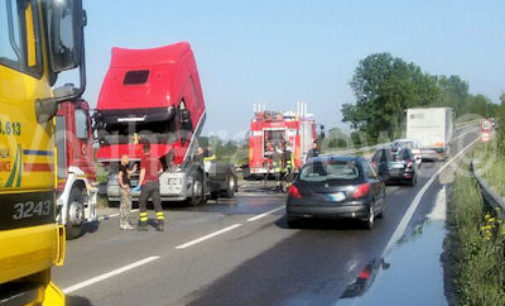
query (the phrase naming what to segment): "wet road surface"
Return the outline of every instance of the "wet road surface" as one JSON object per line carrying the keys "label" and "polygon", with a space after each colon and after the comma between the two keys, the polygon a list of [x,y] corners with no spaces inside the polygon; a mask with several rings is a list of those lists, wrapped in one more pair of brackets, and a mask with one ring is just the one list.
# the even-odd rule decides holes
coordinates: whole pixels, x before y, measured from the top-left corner
{"label": "wet road surface", "polygon": [[[365,266],[383,255],[398,227],[405,225],[405,232],[412,231],[432,209],[437,194],[443,184],[442,175],[427,187],[423,188],[444,163],[424,163],[416,186],[387,186],[387,218],[377,220],[374,229],[370,231],[362,228],[359,223],[351,221],[326,221],[306,220],[298,229],[288,229],[284,215],[285,196],[271,193],[241,192],[232,200],[222,200],[198,207],[166,206],[166,232],[160,233],[151,228],[149,232],[120,231],[117,217],[103,221],[79,239],[67,242],[67,255],[65,265],[53,270],[54,280],[67,294],[71,303],[100,305],[268,305],[333,305]],[[452,151],[453,155],[474,140],[477,134],[467,129],[455,134],[456,139]],[[411,218],[403,218],[421,190],[423,195]]]}

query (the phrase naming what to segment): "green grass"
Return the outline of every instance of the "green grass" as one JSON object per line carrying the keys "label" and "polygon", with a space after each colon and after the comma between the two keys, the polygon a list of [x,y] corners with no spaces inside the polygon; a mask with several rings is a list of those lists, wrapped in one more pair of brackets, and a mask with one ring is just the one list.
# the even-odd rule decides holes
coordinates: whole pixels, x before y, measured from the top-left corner
{"label": "green grass", "polygon": [[457,176],[452,190],[450,204],[448,210],[448,225],[450,229],[449,254],[450,263],[454,270],[454,285],[457,291],[456,297],[458,305],[505,305],[505,259],[504,252],[505,232],[499,219],[493,217],[493,215],[484,204],[474,178],[465,173],[461,173]]}
{"label": "green grass", "polygon": [[487,149],[483,144],[479,144],[476,149],[474,155],[475,159],[481,161],[475,167],[480,170],[483,178],[493,189],[496,192],[503,197],[505,197],[505,156],[501,154],[497,147],[497,141],[495,137],[489,144],[488,142]]}

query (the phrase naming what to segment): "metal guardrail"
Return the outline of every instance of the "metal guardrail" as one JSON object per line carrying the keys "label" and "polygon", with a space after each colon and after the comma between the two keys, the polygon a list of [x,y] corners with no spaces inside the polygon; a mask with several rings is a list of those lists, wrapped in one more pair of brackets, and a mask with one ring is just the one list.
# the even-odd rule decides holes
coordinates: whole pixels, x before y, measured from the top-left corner
{"label": "metal guardrail", "polygon": [[471,172],[475,178],[480,188],[482,197],[485,203],[489,205],[494,209],[499,208],[499,212],[498,210],[497,213],[504,221],[505,219],[505,200],[492,189],[483,179],[479,170],[475,169],[474,165],[474,161],[472,159],[471,164]]}

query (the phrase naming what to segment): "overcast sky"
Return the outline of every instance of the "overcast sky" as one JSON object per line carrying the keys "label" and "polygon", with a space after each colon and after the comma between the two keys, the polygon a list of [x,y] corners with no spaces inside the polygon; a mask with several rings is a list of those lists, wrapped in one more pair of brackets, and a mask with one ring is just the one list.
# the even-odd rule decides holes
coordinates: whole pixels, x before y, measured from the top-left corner
{"label": "overcast sky", "polygon": [[296,100],[305,100],[318,121],[330,127],[342,127],[340,108],[343,103],[355,101],[348,83],[359,61],[371,53],[386,52],[417,64],[431,74],[456,74],[469,81],[471,93],[483,93],[497,103],[500,93],[505,92],[505,1],[468,1],[464,0],[444,1],[381,1],[377,0],[321,1],[288,1],[258,0],[254,1],[152,0],[132,0],[112,1],[84,0],[84,5],[88,15],[88,25],[85,29],[88,85],[85,97],[94,107],[110,58],[110,49],[114,46],[133,48],[151,48],[184,40],[190,42],[195,54],[208,111],[205,133],[219,133],[227,137],[238,137],[246,130],[253,111],[253,104],[260,102],[275,110],[296,109]]}

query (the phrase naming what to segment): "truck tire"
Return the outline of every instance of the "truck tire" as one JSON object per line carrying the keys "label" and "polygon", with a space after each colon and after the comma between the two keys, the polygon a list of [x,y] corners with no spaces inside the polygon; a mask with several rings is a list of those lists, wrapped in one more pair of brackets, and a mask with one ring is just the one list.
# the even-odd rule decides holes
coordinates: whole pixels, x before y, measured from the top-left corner
{"label": "truck tire", "polygon": [[196,172],[193,176],[192,196],[189,200],[189,205],[193,206],[197,206],[202,204],[204,201],[204,197],[203,178],[201,174]]}
{"label": "truck tire", "polygon": [[77,187],[73,187],[70,194],[69,199],[67,206],[67,219],[65,227],[66,229],[66,236],[67,240],[71,240],[75,239],[79,237],[83,234],[84,223],[84,206],[83,202],[81,189]]}
{"label": "truck tire", "polygon": [[227,177],[226,182],[226,186],[225,197],[229,198],[233,198],[237,187],[237,181],[236,177],[232,174],[230,173]]}

